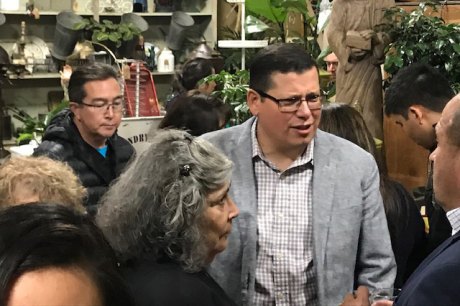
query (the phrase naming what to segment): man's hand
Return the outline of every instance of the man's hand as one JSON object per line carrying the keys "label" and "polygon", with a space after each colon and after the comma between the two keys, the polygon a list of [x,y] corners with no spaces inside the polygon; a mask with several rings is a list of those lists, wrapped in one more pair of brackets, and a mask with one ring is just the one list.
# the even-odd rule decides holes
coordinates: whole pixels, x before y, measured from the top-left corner
{"label": "man's hand", "polygon": [[352,293],[348,293],[344,298],[340,306],[370,306],[369,299],[369,291],[367,287],[365,286],[359,286],[357,290]]}
{"label": "man's hand", "polygon": [[351,53],[350,56],[352,59],[356,60],[360,60],[365,56],[367,52],[361,49],[355,48],[350,48]]}
{"label": "man's hand", "polygon": [[374,37],[375,36],[375,32],[372,30],[362,30],[364,31],[359,31],[359,33],[364,39],[368,40]]}

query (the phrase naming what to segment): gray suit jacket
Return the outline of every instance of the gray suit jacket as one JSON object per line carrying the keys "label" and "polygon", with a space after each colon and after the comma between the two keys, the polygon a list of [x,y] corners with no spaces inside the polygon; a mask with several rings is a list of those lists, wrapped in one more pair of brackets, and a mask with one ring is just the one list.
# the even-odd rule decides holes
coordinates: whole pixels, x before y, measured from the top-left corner
{"label": "gray suit jacket", "polygon": [[[396,267],[391,245],[384,211],[379,189],[379,175],[375,161],[370,154],[348,141],[318,130],[315,140],[313,182],[313,222],[314,244],[314,265],[317,271],[318,300],[321,306],[339,305],[346,293],[359,285],[366,285],[372,288],[379,287],[383,288],[392,287],[396,273]],[[216,257],[210,268],[210,273],[231,297],[240,305],[251,305],[254,293],[257,238],[257,207],[255,175],[252,161],[251,128],[254,118],[238,126],[207,134],[203,136],[222,150],[234,163],[230,195],[240,209],[240,214],[235,220],[227,249]]]}

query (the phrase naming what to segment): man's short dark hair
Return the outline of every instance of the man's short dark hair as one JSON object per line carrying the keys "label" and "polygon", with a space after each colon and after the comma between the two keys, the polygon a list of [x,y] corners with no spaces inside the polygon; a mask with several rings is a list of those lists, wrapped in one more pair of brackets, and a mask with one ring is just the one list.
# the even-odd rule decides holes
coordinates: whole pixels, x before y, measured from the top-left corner
{"label": "man's short dark hair", "polygon": [[185,130],[193,136],[199,136],[205,133],[221,129],[219,124],[221,119],[227,119],[224,112],[228,106],[223,101],[216,97],[204,94],[197,90],[193,90],[180,95],[162,120],[159,125],[159,129],[172,128]]}
{"label": "man's short dark hair", "polygon": [[101,81],[113,78],[120,82],[120,75],[116,69],[109,65],[101,63],[95,63],[91,64],[77,67],[72,73],[69,81],[68,90],[69,98],[70,102],[81,103],[86,96],[86,91],[84,90],[84,86],[87,82],[94,81]]}
{"label": "man's short dark hair", "polygon": [[274,72],[286,73],[292,72],[301,73],[313,68],[318,69],[315,61],[304,49],[301,45],[293,43],[282,43],[270,45],[257,53],[252,62],[250,68],[250,80],[249,84],[250,88],[266,91],[272,86],[272,82],[271,77]]}
{"label": "man's short dark hair", "polygon": [[211,60],[202,58],[195,58],[186,62],[183,66],[181,75],[179,77],[180,83],[183,87],[187,91],[195,89],[197,87],[197,83],[202,79],[213,74],[214,69]]}
{"label": "man's short dark hair", "polygon": [[421,105],[430,110],[440,113],[448,102],[455,94],[450,85],[448,80],[436,69],[424,63],[416,63],[409,66],[402,68],[395,76],[392,80],[390,85],[385,93],[385,113],[387,116],[392,115],[400,115],[407,119],[409,107],[413,105]]}

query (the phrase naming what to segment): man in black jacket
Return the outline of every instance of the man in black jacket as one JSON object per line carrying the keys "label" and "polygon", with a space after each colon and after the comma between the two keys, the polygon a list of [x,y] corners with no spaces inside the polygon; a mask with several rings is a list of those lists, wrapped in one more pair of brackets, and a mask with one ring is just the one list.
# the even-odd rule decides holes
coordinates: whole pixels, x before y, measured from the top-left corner
{"label": "man in black jacket", "polygon": [[54,118],[46,130],[41,144],[34,152],[34,156],[45,155],[68,163],[79,177],[88,194],[85,203],[88,213],[93,215],[97,209],[97,202],[107,189],[112,180],[118,177],[128,161],[134,153],[134,149],[128,141],[117,135],[116,131],[121,121],[123,110],[123,95],[121,90],[119,74],[110,66],[98,63],[77,68],[71,75],[68,88],[70,109],[63,110]]}
{"label": "man in black jacket", "polygon": [[[402,128],[405,133],[416,143],[431,152],[435,150],[437,145],[436,140],[435,127],[441,116],[442,111],[449,100],[455,95],[449,84],[448,80],[437,70],[425,64],[416,63],[402,69],[398,72],[391,82],[390,86],[385,93],[385,114],[398,125]],[[451,236],[452,229],[446,217],[445,211],[438,206],[434,200],[432,182],[431,163],[429,163],[428,172],[428,179],[425,190],[425,208],[429,223],[429,230],[426,251],[426,256],[430,253],[440,244],[446,239]]]}

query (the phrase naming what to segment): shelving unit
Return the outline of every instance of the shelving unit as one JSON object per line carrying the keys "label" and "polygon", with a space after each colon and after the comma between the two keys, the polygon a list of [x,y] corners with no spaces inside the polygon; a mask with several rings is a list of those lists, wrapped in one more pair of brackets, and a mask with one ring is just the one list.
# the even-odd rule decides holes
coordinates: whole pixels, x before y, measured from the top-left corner
{"label": "shelving unit", "polygon": [[[34,73],[32,74],[28,74],[20,76],[16,75],[12,76],[9,77],[10,80],[16,80],[21,79],[19,80],[26,79],[59,79],[61,74],[57,73]],[[163,72],[153,71],[152,74],[154,76],[170,76],[174,75],[174,72]]]}
{"label": "shelving unit", "polygon": [[268,45],[268,40],[246,40],[245,22],[246,18],[245,0],[227,0],[227,2],[232,3],[237,3],[241,8],[241,40],[219,40],[217,45],[221,48],[234,48],[242,50],[241,61],[241,69],[244,70],[245,68],[245,50],[248,48],[262,48]]}
{"label": "shelving unit", "polygon": [[[59,73],[40,73],[9,78],[11,82],[3,84],[3,97],[6,103],[15,105],[25,110],[32,116],[36,116],[40,113],[47,113],[48,92],[61,90]],[[1,11],[6,17],[6,23],[0,26],[0,43],[8,52],[19,37],[21,20],[27,23],[27,36],[35,36],[43,39],[51,50],[55,31],[56,17],[62,9],[56,10],[50,10],[40,11],[40,16],[38,20],[28,16],[25,11]],[[199,37],[204,37],[210,47],[214,47],[217,41],[217,0],[207,0],[206,5],[201,12],[186,12],[195,20],[194,32],[198,33]],[[143,34],[145,41],[162,48],[165,40],[164,33],[168,33],[172,12],[159,12],[149,13],[138,13],[147,20],[149,27]],[[155,85],[160,102],[164,102],[170,92],[170,88],[174,73],[153,72]],[[120,21],[122,13],[98,13],[99,20],[108,19],[116,23]],[[84,12],[79,14],[84,17],[91,17],[92,13]]]}
{"label": "shelving unit", "polygon": [[10,80],[27,79],[56,79],[60,78],[60,74],[58,73],[32,73],[34,74],[18,75],[13,75],[9,77]]}
{"label": "shelving unit", "polygon": [[[137,15],[145,17],[153,17],[168,16],[172,16],[172,12],[153,12],[155,13],[138,12]],[[25,12],[21,11],[2,11],[0,12],[6,15],[19,15],[26,16]],[[194,16],[212,16],[213,13],[209,12],[188,12],[189,15]],[[60,13],[56,11],[40,11],[40,16],[56,16]],[[101,17],[108,16],[121,16],[121,13],[103,13],[98,15]],[[78,13],[78,15],[85,16],[92,16],[92,14],[90,13],[84,12],[86,13]]]}

